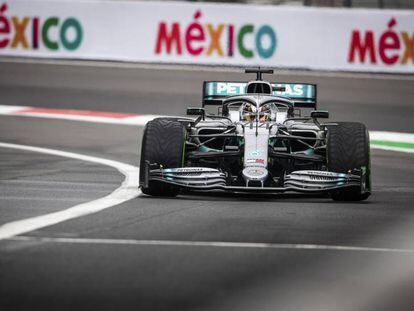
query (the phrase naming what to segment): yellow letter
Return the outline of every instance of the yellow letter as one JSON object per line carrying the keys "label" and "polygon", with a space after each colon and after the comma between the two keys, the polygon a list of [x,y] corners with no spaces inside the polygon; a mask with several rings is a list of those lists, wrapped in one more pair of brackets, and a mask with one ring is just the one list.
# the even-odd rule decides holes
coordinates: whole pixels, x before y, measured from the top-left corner
{"label": "yellow letter", "polygon": [[223,56],[223,52],[220,45],[220,38],[223,31],[224,26],[223,24],[219,24],[219,25],[216,30],[215,30],[211,24],[207,25],[208,32],[210,35],[211,40],[210,43],[207,53],[207,55],[211,55],[215,49],[217,52],[219,56]]}

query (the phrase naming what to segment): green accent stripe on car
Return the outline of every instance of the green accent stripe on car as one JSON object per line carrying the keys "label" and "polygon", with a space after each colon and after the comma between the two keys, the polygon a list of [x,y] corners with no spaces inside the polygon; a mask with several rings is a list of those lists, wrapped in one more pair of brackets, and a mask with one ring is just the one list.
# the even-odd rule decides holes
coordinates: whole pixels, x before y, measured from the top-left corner
{"label": "green accent stripe on car", "polygon": [[384,146],[390,147],[405,148],[414,149],[414,143],[406,142],[401,142],[387,141],[375,140],[371,140],[370,143],[371,145]]}

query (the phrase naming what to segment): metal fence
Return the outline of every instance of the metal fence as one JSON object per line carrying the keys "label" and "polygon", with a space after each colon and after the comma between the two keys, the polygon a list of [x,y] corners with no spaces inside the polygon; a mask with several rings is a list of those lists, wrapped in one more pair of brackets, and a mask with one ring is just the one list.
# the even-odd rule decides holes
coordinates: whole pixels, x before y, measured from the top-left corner
{"label": "metal fence", "polygon": [[345,7],[380,8],[387,8],[408,9],[414,9],[414,0],[304,0],[304,5],[315,6],[340,7]]}
{"label": "metal fence", "polygon": [[226,2],[249,3],[262,4],[285,5],[298,5],[324,7],[338,7],[361,8],[381,8],[404,9],[414,9],[414,0],[190,0],[188,1],[209,2]]}
{"label": "metal fence", "polygon": [[[396,9],[414,9],[414,0],[180,0],[178,1],[201,2],[241,3],[252,4],[261,4],[276,5],[299,6],[326,7],[334,7],[357,8],[373,8]],[[114,1],[139,1],[137,0],[111,0]],[[49,0],[52,1],[68,1],[66,0]],[[172,0],[157,0],[167,2]]]}

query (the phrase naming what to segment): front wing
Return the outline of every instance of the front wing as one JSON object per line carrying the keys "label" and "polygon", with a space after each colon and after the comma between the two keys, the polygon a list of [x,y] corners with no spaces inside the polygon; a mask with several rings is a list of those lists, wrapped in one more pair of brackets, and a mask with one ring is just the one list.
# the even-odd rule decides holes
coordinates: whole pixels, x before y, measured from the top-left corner
{"label": "front wing", "polygon": [[200,167],[174,168],[164,169],[152,169],[151,171],[147,165],[147,171],[145,175],[149,178],[144,182],[156,181],[174,185],[188,190],[205,191],[220,190],[234,192],[256,192],[281,193],[289,191],[307,193],[317,193],[328,192],[337,189],[352,187],[360,188],[361,192],[365,192],[365,177],[362,173],[362,170],[347,174],[324,171],[306,170],[295,171],[290,174],[285,176],[283,187],[254,187],[232,186],[227,184],[225,174],[216,169]]}

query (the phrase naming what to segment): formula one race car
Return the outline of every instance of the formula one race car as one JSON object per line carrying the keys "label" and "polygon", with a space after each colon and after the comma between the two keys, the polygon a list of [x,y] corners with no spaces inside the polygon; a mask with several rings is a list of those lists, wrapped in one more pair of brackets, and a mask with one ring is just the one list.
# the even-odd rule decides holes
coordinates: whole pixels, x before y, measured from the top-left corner
{"label": "formula one race car", "polygon": [[[329,118],[328,112],[321,110],[311,110],[309,116],[300,116],[306,108],[316,109],[316,85],[291,83],[270,83],[262,80],[263,73],[272,74],[273,70],[260,69],[247,69],[245,73],[255,73],[258,79],[248,82],[204,82],[202,107],[187,108],[187,114],[194,118],[157,118],[147,123],[143,135],[140,168],[140,186],[144,194],[155,196],[175,196],[183,189],[201,191],[221,190],[231,192],[259,192],[277,193],[289,191],[308,193],[329,193],[334,200],[343,201],[357,201],[367,199],[371,191],[369,135],[364,124],[352,122],[321,123],[318,119]],[[209,114],[205,111],[210,106],[217,106],[217,113]]]}

